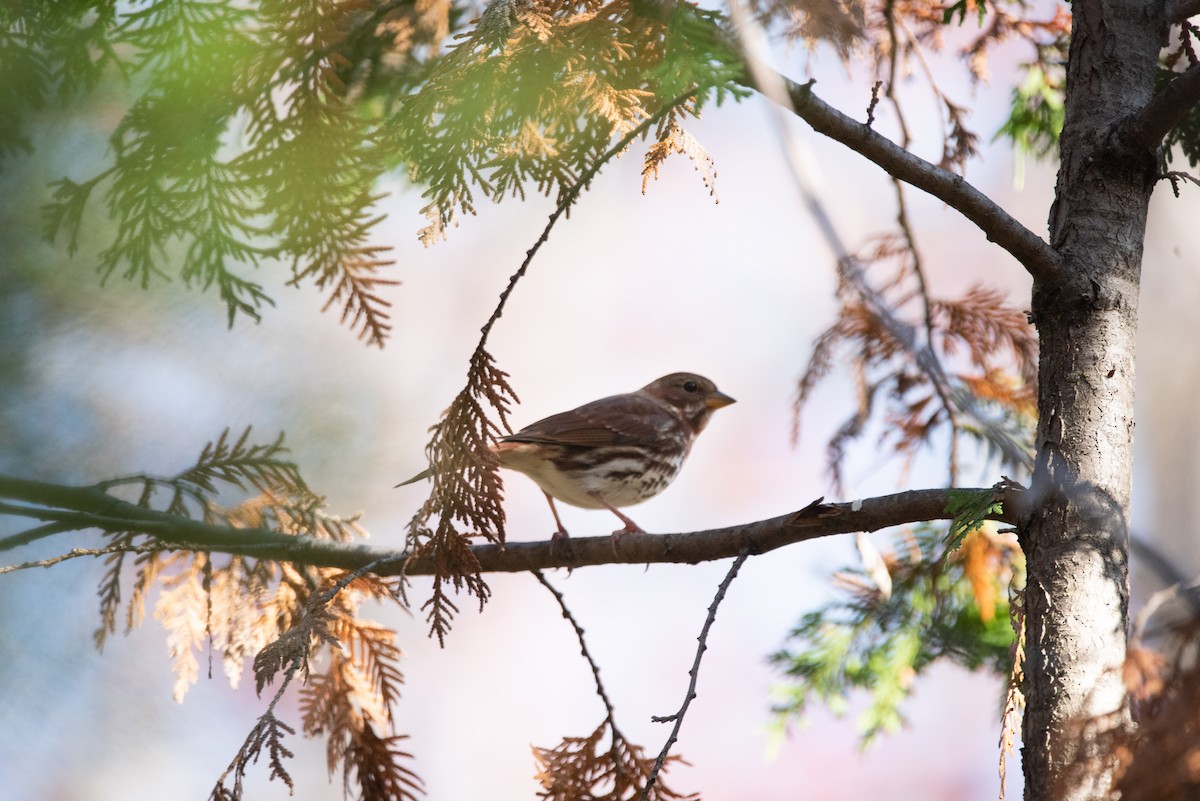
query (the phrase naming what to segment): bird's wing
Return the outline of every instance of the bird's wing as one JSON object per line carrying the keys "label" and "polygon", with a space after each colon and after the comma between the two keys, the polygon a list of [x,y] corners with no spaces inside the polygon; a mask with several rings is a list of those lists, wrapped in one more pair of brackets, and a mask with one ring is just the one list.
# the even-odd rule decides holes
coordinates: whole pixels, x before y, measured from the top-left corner
{"label": "bird's wing", "polygon": [[647,398],[634,394],[628,394],[601,399],[572,410],[551,416],[530,425],[514,434],[501,438],[501,442],[526,442],[577,447],[596,447],[651,442],[665,435],[664,422],[675,423],[674,418],[666,414],[662,406]]}

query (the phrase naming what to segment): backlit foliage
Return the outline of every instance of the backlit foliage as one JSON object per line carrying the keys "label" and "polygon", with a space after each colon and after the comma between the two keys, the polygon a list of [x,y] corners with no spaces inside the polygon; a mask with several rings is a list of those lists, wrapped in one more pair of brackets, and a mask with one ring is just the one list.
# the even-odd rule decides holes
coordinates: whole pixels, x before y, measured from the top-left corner
{"label": "backlit foliage", "polygon": [[[609,721],[605,721],[587,737],[566,737],[554,748],[533,747],[533,753],[539,765],[537,779],[541,786],[537,796],[548,801],[669,801],[675,799],[696,799],[699,795],[681,795],[664,784],[660,778],[651,785],[647,793],[642,794],[654,768],[655,757],[646,755],[643,748],[625,740]],[[668,762],[680,761],[678,757],[668,757]]]}
{"label": "backlit foliage", "polygon": [[971,530],[957,550],[948,550],[941,528],[925,525],[899,535],[895,549],[883,556],[893,583],[891,593],[886,594],[861,570],[847,570],[834,577],[845,598],[804,616],[789,636],[789,644],[770,658],[786,679],[778,685],[775,711],[781,726],[801,718],[815,701],[840,714],[847,710],[850,693],[863,690],[870,700],[857,719],[865,746],[880,734],[897,731],[903,722],[902,706],[922,672],[939,659],[948,659],[971,669],[984,667],[1000,673],[1008,673],[1015,634],[1009,618],[1011,593],[1023,590],[1024,560],[1013,535],[999,533],[989,524]]}
{"label": "backlit foliage", "polygon": [[458,607],[445,592],[447,584],[477,597],[481,610],[491,592],[481,576],[478,560],[470,549],[472,536],[502,545],[505,541],[502,484],[497,472],[498,462],[489,448],[496,437],[511,431],[507,418],[510,404],[517,399],[504,372],[499,370],[481,342],[471,362],[468,385],[455,399],[440,421],[431,428],[433,435],[426,450],[433,486],[429,495],[408,525],[407,546],[414,555],[432,553],[436,567],[432,595],[424,605],[432,632],[442,645]]}
{"label": "backlit foliage", "polygon": [[[477,194],[497,201],[508,196],[524,198],[527,187],[562,201],[615,140],[668,109],[674,109],[672,120],[699,115],[707,99],[745,93],[735,85],[739,70],[714,33],[719,16],[686,3],[646,5],[624,0],[578,2],[503,0],[488,4],[479,20],[430,72],[422,90],[397,101],[387,131],[415,182],[427,185],[425,213],[429,221],[420,236],[428,245],[443,237],[462,213],[475,214]],[[675,128],[670,123],[657,130],[660,143],[679,141]],[[695,159],[695,147],[680,151]]]}
{"label": "backlit foliage", "polygon": [[0,131],[0,156],[29,144],[20,120],[54,101],[64,103],[116,74],[125,79],[135,97],[109,137],[111,164],[92,176],[61,178],[45,214],[48,237],[64,237],[73,252],[88,208],[101,203],[117,226],[97,265],[102,278],[118,275],[146,286],[171,277],[219,293],[232,323],[239,314],[257,319],[272,299],[254,272],[265,263],[287,265],[292,284],[312,283],[367,342],[382,346],[391,330],[383,271],[393,263],[374,233],[383,217],[377,185],[386,172],[398,169],[426,190],[428,223],[419,235],[428,244],[443,238],[461,213],[475,213],[478,198],[524,197],[529,188],[562,200],[610,146],[644,122],[671,110],[670,124],[659,126],[655,154],[647,157],[648,171],[670,152],[686,153],[703,171],[711,192],[712,169],[702,148],[681,126],[682,118],[698,116],[708,100],[746,94],[735,82],[741,70],[716,36],[719,15],[684,3],[651,7],[621,0],[605,3],[508,0],[487,4],[474,26],[462,29],[473,4],[448,0],[371,3],[347,0],[245,4],[224,0],[164,0],[123,9],[104,4],[96,16],[88,3],[19,3],[4,10],[7,71],[0,108],[15,112]]}
{"label": "backlit foliage", "polygon": [[[828,464],[834,487],[842,491],[847,446],[865,434],[872,419],[884,422],[880,437],[909,464],[920,450],[944,446],[943,431],[950,439],[948,470],[951,485],[957,482],[959,439],[977,443],[1002,472],[1017,476],[1028,473],[1031,462],[1033,428],[1036,423],[1036,336],[1024,313],[1008,307],[1002,294],[982,287],[971,288],[960,300],[930,298],[901,238],[884,236],[864,259],[868,269],[844,269],[838,295],[842,302],[835,323],[820,335],[797,388],[794,436],[799,436],[800,416],[811,394],[837,363],[849,359],[856,387],[857,407],[827,444]],[[887,261],[899,260],[900,266],[889,276],[883,273]],[[868,282],[877,275],[879,288]]]}
{"label": "backlit foliage", "polygon": [[[296,728],[277,717],[276,703],[292,679],[301,679],[302,730],[308,736],[326,738],[329,772],[342,771],[347,789],[364,798],[407,799],[421,793],[421,782],[408,766],[392,714],[403,681],[394,631],[359,616],[360,605],[367,600],[401,602],[398,585],[367,574],[346,576],[343,571],[241,556],[172,549],[169,542],[159,542],[161,550],[137,552],[130,565],[127,552],[112,553],[100,586],[101,624],[95,635],[100,648],[116,629],[126,583],[131,587],[123,616],[127,632],[143,621],[149,601],[154,596],[154,616],[167,631],[167,645],[176,679],[174,697],[180,702],[202,673],[201,657],[206,651],[219,659],[229,683],[236,688],[248,661],[252,661],[258,693],[279,679],[281,688],[212,792],[213,799],[242,799],[242,780],[249,767],[264,755],[273,777],[293,786],[286,764],[292,753],[283,742]],[[226,432],[205,447],[195,464],[172,477],[131,476],[102,483],[99,487],[122,494],[134,489],[139,507],[158,508],[178,516],[246,530],[268,529],[296,536],[348,541],[364,535],[356,520],[334,517],[324,512],[322,499],[309,490],[278,439],[268,445],[252,444],[249,428],[235,440]],[[133,550],[156,539],[136,531],[115,531],[106,535],[113,544]]]}

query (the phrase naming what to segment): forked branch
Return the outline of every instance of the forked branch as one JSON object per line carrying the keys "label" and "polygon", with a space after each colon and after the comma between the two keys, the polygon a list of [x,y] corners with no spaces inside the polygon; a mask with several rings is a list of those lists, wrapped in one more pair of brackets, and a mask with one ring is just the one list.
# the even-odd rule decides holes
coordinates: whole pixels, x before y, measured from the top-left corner
{"label": "forked branch", "polygon": [[[1060,257],[1047,242],[1024,226],[988,197],[959,175],[944,169],[908,151],[872,129],[837,110],[813,93],[811,84],[800,84],[775,73],[785,88],[786,100],[782,105],[806,121],[814,130],[839,142],[873,162],[891,175],[941,200],[975,224],[987,237],[1012,255],[1038,281],[1050,281],[1061,268]],[[770,97],[769,93],[754,84],[747,75],[746,84]]]}
{"label": "forked branch", "polygon": [[1148,152],[1152,152],[1161,145],[1165,136],[1182,121],[1185,115],[1200,103],[1200,64],[1196,64],[1174,78],[1154,96],[1140,112],[1131,119],[1129,129],[1136,143]]}
{"label": "forked branch", "polygon": [[685,697],[678,711],[670,715],[651,718],[655,722],[670,722],[674,724],[667,740],[657,758],[653,769],[639,797],[639,801],[645,801],[666,761],[670,750],[676,741],[687,711],[696,694],[700,664],[707,647],[709,633],[714,622],[718,608],[724,599],[729,587],[747,558],[751,555],[749,550],[743,549],[728,570],[726,575],[719,585],[697,640],[698,644],[692,666],[689,672],[689,683]]}

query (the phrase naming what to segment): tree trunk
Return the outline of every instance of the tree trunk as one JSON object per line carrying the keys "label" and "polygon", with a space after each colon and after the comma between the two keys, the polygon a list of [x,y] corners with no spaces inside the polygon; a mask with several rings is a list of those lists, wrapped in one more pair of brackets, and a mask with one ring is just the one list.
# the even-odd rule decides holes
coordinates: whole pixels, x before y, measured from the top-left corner
{"label": "tree trunk", "polygon": [[[1111,767],[1094,743],[1096,730],[1129,725],[1121,668],[1125,657],[1128,596],[1127,547],[1132,465],[1135,346],[1139,279],[1147,210],[1156,170],[1155,155],[1121,137],[1122,123],[1144,106],[1153,94],[1155,65],[1167,31],[1163,4],[1133,0],[1078,0],[1072,5],[1073,28],[1067,79],[1066,117],[1060,143],[1061,167],[1050,221],[1051,243],[1064,260],[1057,276],[1034,287],[1032,308],[1040,339],[1039,422],[1031,512],[1021,532],[1028,565],[1026,600],[1027,651],[1023,759],[1027,801],[1106,798],[1111,784]],[[1086,781],[1063,784],[1063,768],[1087,761]]]}

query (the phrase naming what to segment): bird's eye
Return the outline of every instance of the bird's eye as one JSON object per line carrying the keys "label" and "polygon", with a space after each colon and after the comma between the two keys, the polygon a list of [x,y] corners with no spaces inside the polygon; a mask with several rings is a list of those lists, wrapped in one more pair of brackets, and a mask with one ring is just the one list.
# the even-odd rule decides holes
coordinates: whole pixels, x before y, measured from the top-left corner
{"label": "bird's eye", "polygon": [[689,380],[684,383],[682,387],[686,392],[690,393],[694,393],[698,391],[699,385],[694,381]]}

